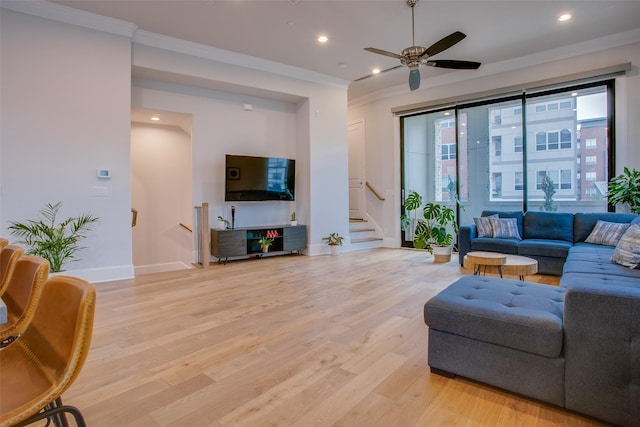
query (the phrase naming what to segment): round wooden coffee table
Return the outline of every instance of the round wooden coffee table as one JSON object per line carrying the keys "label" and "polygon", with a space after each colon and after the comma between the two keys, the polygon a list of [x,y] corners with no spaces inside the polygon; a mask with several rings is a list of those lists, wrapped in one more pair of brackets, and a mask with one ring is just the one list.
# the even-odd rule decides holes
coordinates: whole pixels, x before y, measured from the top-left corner
{"label": "round wooden coffee table", "polygon": [[503,274],[518,276],[520,280],[524,280],[525,276],[537,273],[538,269],[537,260],[522,256],[482,251],[473,251],[466,254],[464,261],[464,267],[473,270],[475,275],[479,275],[482,270],[485,275],[487,267],[496,267],[500,276],[503,277]]}

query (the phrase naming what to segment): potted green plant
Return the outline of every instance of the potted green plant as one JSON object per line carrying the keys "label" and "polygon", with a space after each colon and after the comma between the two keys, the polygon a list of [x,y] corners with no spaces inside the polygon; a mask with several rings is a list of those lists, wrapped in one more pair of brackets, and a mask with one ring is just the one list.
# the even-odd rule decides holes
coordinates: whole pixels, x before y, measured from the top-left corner
{"label": "potted green plant", "polygon": [[624,167],[623,173],[611,179],[608,185],[608,200],[610,204],[614,205],[627,203],[632,213],[640,214],[640,171]]}
{"label": "potted green plant", "polygon": [[267,253],[270,246],[273,244],[274,240],[273,238],[262,237],[258,242],[260,244],[262,252],[265,253]]}
{"label": "potted green plant", "polygon": [[[456,214],[454,209],[443,204],[432,202],[422,206],[422,199],[421,195],[414,191],[409,194],[405,201],[405,210],[409,212],[409,215],[403,214],[401,218],[401,225],[403,230],[412,230],[413,244],[416,249],[425,249],[434,255],[434,262],[448,262],[450,261],[454,235],[448,231],[452,229],[455,234],[458,231],[456,219]],[[417,218],[417,212],[422,207],[422,218]]]}
{"label": "potted green plant", "polygon": [[63,203],[59,202],[54,204],[47,203],[40,213],[40,217],[36,220],[29,220],[25,223],[11,221],[9,228],[12,234],[20,239],[17,243],[23,244],[27,246],[26,254],[39,256],[50,261],[50,272],[60,272],[67,261],[76,261],[75,256],[77,252],[84,248],[79,245],[80,240],[86,237],[86,233],[100,219],[88,214],[84,214],[77,217],[71,217],[61,222],[56,224],[56,218]]}
{"label": "potted green plant", "polygon": [[295,211],[293,211],[290,218],[290,225],[292,226],[296,226],[297,224],[296,214]]}
{"label": "potted green plant", "polygon": [[221,216],[219,216],[217,217],[218,223],[218,228],[223,230],[229,228],[230,226],[230,224],[228,220]]}
{"label": "potted green plant", "polygon": [[332,255],[336,255],[338,254],[339,246],[342,246],[344,238],[344,237],[341,236],[336,232],[332,233],[329,233],[331,234],[327,237],[323,237],[322,240],[330,247],[331,253]]}

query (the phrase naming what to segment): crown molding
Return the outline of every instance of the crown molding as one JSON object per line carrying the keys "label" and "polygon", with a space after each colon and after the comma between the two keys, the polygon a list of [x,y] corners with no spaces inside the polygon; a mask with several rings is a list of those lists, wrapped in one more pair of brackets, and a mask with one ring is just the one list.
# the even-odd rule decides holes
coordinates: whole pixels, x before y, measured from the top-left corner
{"label": "crown molding", "polygon": [[3,8],[39,17],[108,33],[132,38],[138,28],[135,24],[129,22],[92,13],[53,3],[43,0],[2,0],[0,6]]}
{"label": "crown molding", "polygon": [[345,80],[300,68],[222,49],[143,30],[137,30],[133,38],[133,43],[170,51],[177,53],[201,58],[218,62],[288,77],[309,82],[346,89],[350,82]]}

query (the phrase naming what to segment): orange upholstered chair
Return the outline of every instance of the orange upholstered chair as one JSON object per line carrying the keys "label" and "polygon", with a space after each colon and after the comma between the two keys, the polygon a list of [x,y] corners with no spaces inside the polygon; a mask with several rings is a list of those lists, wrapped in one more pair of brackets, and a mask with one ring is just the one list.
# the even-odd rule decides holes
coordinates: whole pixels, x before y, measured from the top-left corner
{"label": "orange upholstered chair", "polygon": [[5,238],[0,238],[0,249],[1,249],[7,245],[9,244],[9,240]]}
{"label": "orange upholstered chair", "polygon": [[36,421],[47,419],[57,426],[67,426],[66,412],[71,414],[79,427],[86,425],[81,413],[76,407],[62,405],[61,396],[77,378],[83,366],[88,354],[92,337],[95,308],[95,290],[91,284],[81,279],[67,276],[54,276],[47,281],[43,288],[38,306],[32,321],[24,334],[0,351],[0,366],[2,366],[2,380],[0,384],[0,427],[19,426],[30,424]]}
{"label": "orange upholstered chair", "polygon": [[15,245],[7,245],[0,250],[0,297],[3,295],[7,287],[15,266],[16,260],[23,255],[24,251],[22,247]]}
{"label": "orange upholstered chair", "polygon": [[0,348],[13,339],[23,333],[31,321],[33,317],[40,298],[41,291],[48,277],[49,269],[49,262],[45,259],[37,256],[23,255],[16,262],[13,272],[9,278],[7,288],[1,297],[7,308],[7,322],[0,325]]}

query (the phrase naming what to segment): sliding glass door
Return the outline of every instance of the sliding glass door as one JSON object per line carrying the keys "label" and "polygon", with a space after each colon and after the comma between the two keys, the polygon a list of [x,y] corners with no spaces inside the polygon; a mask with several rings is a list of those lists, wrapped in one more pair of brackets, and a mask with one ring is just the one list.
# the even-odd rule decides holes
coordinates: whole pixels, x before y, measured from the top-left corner
{"label": "sliding glass door", "polygon": [[[607,211],[606,190],[613,162],[613,146],[610,141],[613,118],[613,81],[584,85],[549,91],[506,97],[496,100],[473,103],[401,117],[401,138],[402,202],[411,191],[420,192],[425,202],[434,201],[455,205],[456,194],[460,199],[458,218],[459,224],[468,224],[484,210],[531,210],[577,212]],[[403,232],[403,245],[410,246],[412,231]]]}

